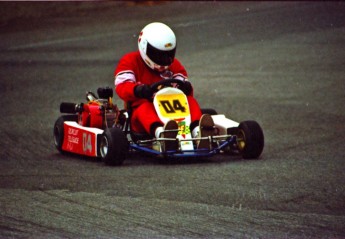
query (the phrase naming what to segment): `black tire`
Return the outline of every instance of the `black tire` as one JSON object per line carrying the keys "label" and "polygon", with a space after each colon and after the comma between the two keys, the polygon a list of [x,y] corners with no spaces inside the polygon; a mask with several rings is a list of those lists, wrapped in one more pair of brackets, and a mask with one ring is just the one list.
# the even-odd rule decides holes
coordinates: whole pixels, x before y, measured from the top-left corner
{"label": "black tire", "polygon": [[99,147],[102,160],[106,165],[117,166],[122,165],[122,164],[127,157],[128,155],[129,147],[129,143],[125,134],[120,128],[106,128],[100,139],[100,147]]}
{"label": "black tire", "polygon": [[73,121],[77,122],[78,120],[78,115],[62,115],[64,116],[60,116],[56,121],[54,125],[53,133],[54,137],[54,144],[58,151],[62,152],[62,148],[64,136],[64,122],[67,121]]}
{"label": "black tire", "polygon": [[259,124],[255,121],[242,121],[239,126],[236,134],[237,136],[237,144],[238,148],[244,159],[258,159],[262,152],[264,147],[264,136],[263,131]]}
{"label": "black tire", "polygon": [[204,108],[202,109],[201,110],[202,114],[217,115],[218,114],[217,111],[211,108]]}

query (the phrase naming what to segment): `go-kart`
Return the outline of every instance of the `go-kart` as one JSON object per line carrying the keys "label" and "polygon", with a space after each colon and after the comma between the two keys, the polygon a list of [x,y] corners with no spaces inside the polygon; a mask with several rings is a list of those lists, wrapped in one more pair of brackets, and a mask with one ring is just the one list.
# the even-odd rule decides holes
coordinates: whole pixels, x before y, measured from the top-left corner
{"label": "go-kart", "polygon": [[[259,124],[255,121],[244,121],[239,123],[227,118],[222,114],[218,114],[214,109],[202,108],[202,113],[211,115],[214,122],[214,132],[211,136],[192,138],[189,127],[191,120],[187,98],[183,91],[173,86],[184,84],[181,80],[174,79],[165,79],[150,86],[155,93],[153,103],[157,113],[163,123],[174,119],[178,124],[177,138],[155,138],[149,135],[134,132],[131,128],[131,102],[126,102],[124,109],[119,109],[117,105],[113,103],[113,90],[108,87],[98,89],[98,98],[93,92],[87,92],[86,96],[87,102],[78,104],[64,102],[60,104],[60,111],[63,115],[56,120],[54,127],[54,142],[57,149],[62,153],[66,152],[94,157],[100,157],[106,165],[121,165],[128,156],[134,151],[143,152],[153,156],[165,158],[187,158],[208,157],[220,154],[231,155],[240,155],[245,159],[259,159],[264,147],[264,134]],[[166,141],[176,141],[179,147],[175,150],[166,150],[163,146]],[[201,140],[207,140],[210,147],[198,149],[196,144]]]}

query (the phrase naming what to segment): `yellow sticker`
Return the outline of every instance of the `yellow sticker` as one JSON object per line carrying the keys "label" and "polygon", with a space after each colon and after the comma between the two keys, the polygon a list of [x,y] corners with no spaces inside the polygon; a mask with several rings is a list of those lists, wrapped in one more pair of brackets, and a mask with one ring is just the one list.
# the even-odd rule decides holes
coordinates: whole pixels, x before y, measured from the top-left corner
{"label": "yellow sticker", "polygon": [[180,118],[190,115],[187,99],[186,99],[185,95],[181,94],[169,94],[165,95],[160,95],[156,96],[157,98],[159,109],[160,114],[164,117],[169,118]]}

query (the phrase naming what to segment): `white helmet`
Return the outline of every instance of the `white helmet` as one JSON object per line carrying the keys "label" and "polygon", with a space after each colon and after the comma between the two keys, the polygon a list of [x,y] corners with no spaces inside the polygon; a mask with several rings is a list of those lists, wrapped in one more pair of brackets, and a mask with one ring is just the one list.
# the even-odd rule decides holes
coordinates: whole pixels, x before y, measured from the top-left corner
{"label": "white helmet", "polygon": [[174,33],[167,25],[158,22],[154,22],[149,24],[143,28],[139,35],[138,42],[138,46],[140,54],[145,63],[152,69],[159,71],[163,71],[167,69],[171,65],[174,60],[176,49],[176,38]]}

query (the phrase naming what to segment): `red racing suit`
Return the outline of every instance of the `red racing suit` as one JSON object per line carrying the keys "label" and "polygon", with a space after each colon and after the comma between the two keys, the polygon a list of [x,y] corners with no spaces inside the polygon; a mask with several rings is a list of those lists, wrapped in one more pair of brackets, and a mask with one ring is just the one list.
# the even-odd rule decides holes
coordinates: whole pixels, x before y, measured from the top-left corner
{"label": "red racing suit", "polygon": [[[163,124],[157,115],[152,102],[146,99],[138,98],[134,95],[134,87],[139,84],[145,84],[150,85],[163,79],[164,79],[161,72],[155,71],[148,67],[140,56],[140,51],[129,53],[123,56],[119,62],[114,72],[115,80],[115,90],[119,97],[126,103],[131,103],[132,110],[131,123],[131,128],[134,132],[151,134],[153,137],[157,126],[163,126]],[[191,129],[198,125],[198,122],[202,114],[199,105],[193,96],[193,90],[187,98],[189,104],[191,115]],[[175,58],[168,70],[172,76],[168,78],[173,78],[181,80],[187,80],[187,72],[180,62]]]}

